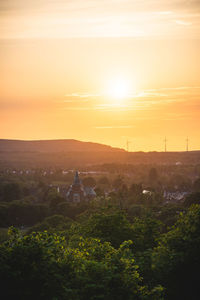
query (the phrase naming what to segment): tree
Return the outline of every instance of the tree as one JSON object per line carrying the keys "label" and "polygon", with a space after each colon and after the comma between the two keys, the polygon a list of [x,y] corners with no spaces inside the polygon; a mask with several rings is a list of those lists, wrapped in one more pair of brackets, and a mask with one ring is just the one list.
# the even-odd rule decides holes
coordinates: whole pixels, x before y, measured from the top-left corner
{"label": "tree", "polygon": [[195,192],[199,192],[200,194],[200,178],[199,178],[196,180],[195,181],[193,184],[193,191]]}
{"label": "tree", "polygon": [[54,300],[52,299],[93,300],[101,299],[110,300],[118,300],[125,299],[129,300],[162,299],[163,289],[159,286],[149,289],[143,283],[139,273],[130,249],[131,241],[126,241],[116,250],[108,243],[102,243],[97,239],[87,239],[79,238],[76,245],[67,244],[65,238],[54,234],[50,234],[46,232],[23,236],[15,229],[11,227],[10,234],[10,240],[0,245],[0,269],[1,295],[3,299],[11,299],[22,300],[29,299],[33,300],[37,299],[41,300],[45,299]]}
{"label": "tree", "polygon": [[163,235],[160,240],[159,244],[155,249],[153,253],[153,268],[155,272],[154,275],[158,282],[164,285],[167,289],[167,299],[191,299],[195,300],[198,299],[200,292],[199,280],[200,258],[199,254],[200,252],[200,206],[198,205],[191,206],[186,214],[181,213],[179,219],[169,232]]}
{"label": "tree", "polygon": [[125,216],[123,212],[117,211],[113,212],[109,212],[107,213],[105,212],[92,214],[86,221],[81,224],[79,229],[79,233],[84,235],[86,237],[100,238],[103,241],[111,242],[111,244],[115,247],[119,247],[120,244],[125,240],[127,240],[131,238],[131,225]]}
{"label": "tree", "polygon": [[56,213],[59,205],[60,204],[67,201],[66,200],[64,197],[57,193],[51,193],[49,196],[50,202],[49,206],[52,212],[55,213]]}
{"label": "tree", "polygon": [[181,207],[179,203],[179,205],[171,203],[172,204],[169,204],[165,205],[161,207],[160,206],[158,211],[156,214],[158,219],[165,225],[164,229],[166,230],[164,231],[169,231],[166,229],[170,226],[174,225],[178,218],[180,212],[184,211],[184,207]]}
{"label": "tree", "polygon": [[129,194],[132,196],[136,196],[141,195],[143,188],[142,190],[142,185],[140,184],[134,184],[134,183],[130,186],[129,190]]}
{"label": "tree", "polygon": [[113,185],[113,186],[116,190],[121,189],[119,188],[123,185],[124,181],[123,183],[123,179],[119,174],[119,176],[115,178],[112,185]]}
{"label": "tree", "polygon": [[61,231],[69,229],[70,226],[72,222],[72,219],[65,217],[62,215],[54,215],[44,219],[41,223],[38,223],[32,227],[30,229],[28,232],[36,232],[48,230],[50,232],[54,232]]}
{"label": "tree", "polygon": [[155,184],[157,182],[158,178],[158,174],[156,168],[151,168],[149,172],[149,177],[148,175],[149,181],[150,184]]}
{"label": "tree", "polygon": [[200,192],[195,192],[197,193],[192,193],[188,195],[187,196],[183,204],[185,207],[189,207],[193,204],[200,204]]}
{"label": "tree", "polygon": [[105,185],[109,186],[110,184],[109,179],[105,176],[101,177],[100,177],[98,181],[99,184]]}
{"label": "tree", "polygon": [[97,186],[96,188],[95,186],[95,192],[98,198],[99,197],[103,197],[105,195],[104,192],[104,191],[101,187]]}
{"label": "tree", "polygon": [[94,187],[96,184],[96,180],[92,177],[84,177],[82,181],[84,186]]}
{"label": "tree", "polygon": [[3,199],[4,201],[8,201],[19,200],[22,195],[22,191],[20,185],[18,183],[14,182],[9,182],[5,184],[3,188]]}

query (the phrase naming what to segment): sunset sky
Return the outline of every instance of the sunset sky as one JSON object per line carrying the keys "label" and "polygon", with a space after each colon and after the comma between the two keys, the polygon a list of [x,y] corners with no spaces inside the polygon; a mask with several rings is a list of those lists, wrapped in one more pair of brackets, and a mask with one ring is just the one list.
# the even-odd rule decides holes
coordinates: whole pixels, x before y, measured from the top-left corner
{"label": "sunset sky", "polygon": [[125,148],[127,139],[131,142],[129,147],[130,151],[163,151],[165,135],[168,141],[167,146],[169,151],[186,150],[186,138],[189,137],[189,150],[200,149],[200,0],[170,0],[0,0],[0,138],[19,139],[74,139],[97,142]]}

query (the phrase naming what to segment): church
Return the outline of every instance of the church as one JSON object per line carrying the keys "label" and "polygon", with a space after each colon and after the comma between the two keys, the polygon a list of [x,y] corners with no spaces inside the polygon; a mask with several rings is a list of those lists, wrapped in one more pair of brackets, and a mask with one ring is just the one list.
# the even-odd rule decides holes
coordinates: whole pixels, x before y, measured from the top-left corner
{"label": "church", "polygon": [[66,196],[67,196],[67,200],[70,202],[78,203],[82,201],[88,201],[96,197],[96,194],[93,188],[91,187],[84,187],[79,177],[78,171],[75,172],[74,180],[72,184],[68,190]]}

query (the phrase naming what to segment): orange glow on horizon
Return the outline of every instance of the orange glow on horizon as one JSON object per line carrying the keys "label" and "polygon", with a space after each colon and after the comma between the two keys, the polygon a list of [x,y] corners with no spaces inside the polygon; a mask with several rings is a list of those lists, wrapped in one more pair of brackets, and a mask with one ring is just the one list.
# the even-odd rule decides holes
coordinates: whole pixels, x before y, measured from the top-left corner
{"label": "orange glow on horizon", "polygon": [[0,50],[1,79],[0,86],[0,138],[21,139],[55,139],[66,138],[103,143],[122,148],[126,148],[126,140],[131,140],[130,151],[163,151],[163,138],[167,136],[169,150],[185,151],[185,137],[190,138],[190,150],[200,149],[200,62],[199,58],[200,48],[200,23],[196,11],[199,7],[197,3],[180,6],[180,2],[165,0],[161,3],[150,0],[144,0],[142,7],[138,1],[91,1],[69,1],[29,1],[21,0],[19,5],[14,5],[11,0],[7,0],[1,9]]}

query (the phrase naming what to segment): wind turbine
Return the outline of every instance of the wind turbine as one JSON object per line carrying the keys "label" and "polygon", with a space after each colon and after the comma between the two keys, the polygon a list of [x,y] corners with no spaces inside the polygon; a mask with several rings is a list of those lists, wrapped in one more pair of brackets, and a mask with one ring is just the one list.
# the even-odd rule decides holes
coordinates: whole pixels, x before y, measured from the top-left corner
{"label": "wind turbine", "polygon": [[127,152],[129,152],[129,145],[131,142],[127,140],[127,144],[126,142],[127,148]]}
{"label": "wind turbine", "polygon": [[167,140],[165,136],[164,143],[164,147],[166,153],[167,151]]}

